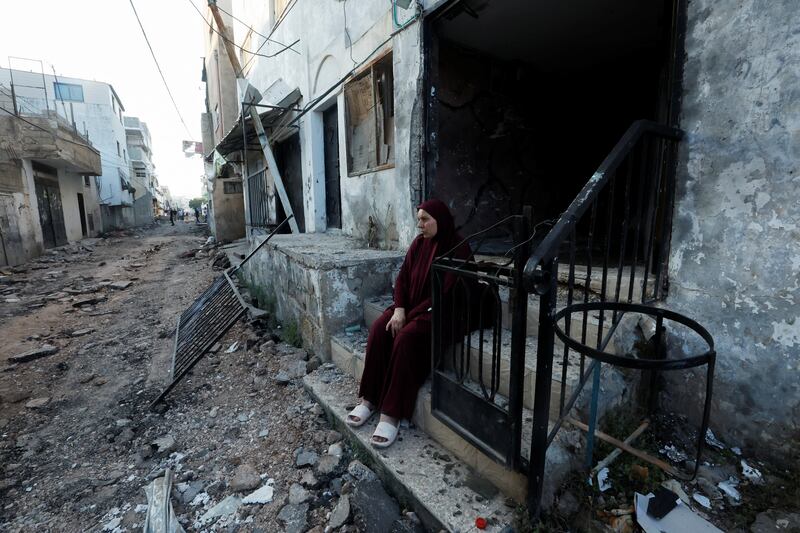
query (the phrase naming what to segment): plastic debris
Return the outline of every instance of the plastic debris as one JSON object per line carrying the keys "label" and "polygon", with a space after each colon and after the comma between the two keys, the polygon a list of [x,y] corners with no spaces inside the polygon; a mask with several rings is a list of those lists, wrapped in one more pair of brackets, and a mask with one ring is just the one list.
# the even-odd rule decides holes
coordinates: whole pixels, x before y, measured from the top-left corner
{"label": "plastic debris", "polygon": [[487,526],[487,521],[485,518],[481,517],[477,517],[475,521],[475,526],[477,529],[484,530]]}
{"label": "plastic debris", "polygon": [[742,474],[749,480],[754,483],[759,484],[763,482],[762,474],[759,470],[755,468],[750,466],[745,460],[741,460]]}
{"label": "plastic debris", "polygon": [[606,491],[612,486],[610,481],[608,480],[609,470],[608,468],[602,468],[597,474],[598,485],[598,489],[602,492]]}
{"label": "plastic debris", "polygon": [[710,428],[706,431],[705,439],[706,443],[715,448],[722,450],[726,449],[726,446],[720,441],[719,441]]}
{"label": "plastic debris", "polygon": [[711,502],[709,498],[699,493],[695,492],[692,497],[695,501],[705,508],[709,510],[711,509]]}
{"label": "plastic debris", "polygon": [[673,445],[669,445],[660,449],[659,452],[675,463],[680,463],[686,460],[688,457],[683,451],[679,450]]}
{"label": "plastic debris", "polygon": [[237,341],[232,344],[229,347],[225,352],[226,353],[233,353],[238,349],[239,343],[238,341]]}
{"label": "plastic debris", "polygon": [[248,495],[242,499],[242,504],[264,504],[269,503],[273,500],[274,492],[273,484],[274,480],[271,478],[267,480],[266,484]]}
{"label": "plastic debris", "polygon": [[740,493],[736,488],[739,483],[738,479],[731,477],[729,479],[718,483],[719,489],[736,502],[740,501],[741,497]]}
{"label": "plastic debris", "polygon": [[170,501],[170,497],[172,485],[173,475],[171,469],[166,469],[163,477],[157,478],[144,488],[148,502],[148,507],[143,528],[143,533],[184,533],[184,530],[178,521]]}
{"label": "plastic debris", "polygon": [[731,447],[731,451],[738,456],[741,456],[742,452],[741,448],[737,447],[733,447],[732,449]]}
{"label": "plastic debris", "polygon": [[689,506],[690,502],[690,498],[683,489],[681,483],[674,479],[670,479],[665,481],[661,483],[661,486],[668,489],[674,493],[680,498],[682,502]]}
{"label": "plastic debris", "polygon": [[639,525],[646,533],[723,533],[718,528],[693,512],[687,505],[679,504],[659,521],[647,514],[647,510],[650,499],[654,497],[652,493],[645,496],[636,492],[635,496],[636,518]]}

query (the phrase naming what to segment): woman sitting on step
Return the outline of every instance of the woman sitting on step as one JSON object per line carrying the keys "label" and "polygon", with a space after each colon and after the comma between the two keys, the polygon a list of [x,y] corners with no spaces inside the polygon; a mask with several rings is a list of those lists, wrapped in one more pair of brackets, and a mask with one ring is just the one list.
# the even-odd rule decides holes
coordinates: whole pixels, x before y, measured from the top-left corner
{"label": "woman sitting on step", "polygon": [[[412,243],[405,257],[394,290],[394,301],[372,325],[369,332],[364,369],[359,390],[361,401],[347,417],[347,424],[358,427],[364,424],[376,410],[380,410],[380,420],[370,442],[374,447],[384,448],[390,446],[396,439],[400,420],[412,418],[419,388],[423,385],[431,370],[431,266],[435,258],[452,250],[462,239],[455,231],[453,218],[447,206],[439,200],[431,199],[418,206],[417,226],[421,233]],[[465,260],[471,253],[468,244],[462,244],[452,255]],[[445,279],[445,292],[452,283],[448,275]]]}

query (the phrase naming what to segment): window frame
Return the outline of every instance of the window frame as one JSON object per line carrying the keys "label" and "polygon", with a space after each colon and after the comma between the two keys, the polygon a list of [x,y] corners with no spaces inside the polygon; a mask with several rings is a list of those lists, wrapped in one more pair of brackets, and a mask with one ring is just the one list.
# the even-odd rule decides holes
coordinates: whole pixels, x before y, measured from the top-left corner
{"label": "window frame", "polygon": [[[346,164],[347,176],[354,177],[393,168],[395,167],[395,122],[393,64],[393,51],[389,49],[367,65],[349,81],[343,87],[344,96]],[[351,150],[353,146],[350,104],[351,100],[348,96],[348,88],[363,82],[365,77],[370,77],[371,93],[371,105],[368,120],[374,120],[374,143],[373,152],[370,156],[371,163],[364,169],[351,170],[353,159]],[[390,76],[384,95],[390,98],[391,110],[390,119],[386,115],[384,100],[380,100],[380,89],[377,76],[382,72],[388,72]],[[387,139],[388,125],[391,129],[391,137],[390,152],[385,163],[380,163],[383,141]],[[377,113],[379,105],[382,111]]]}
{"label": "window frame", "polygon": [[[54,81],[54,92],[56,100],[75,102],[84,102],[84,95],[83,86],[79,84],[74,84]],[[72,91],[77,89],[80,95],[74,95]]]}

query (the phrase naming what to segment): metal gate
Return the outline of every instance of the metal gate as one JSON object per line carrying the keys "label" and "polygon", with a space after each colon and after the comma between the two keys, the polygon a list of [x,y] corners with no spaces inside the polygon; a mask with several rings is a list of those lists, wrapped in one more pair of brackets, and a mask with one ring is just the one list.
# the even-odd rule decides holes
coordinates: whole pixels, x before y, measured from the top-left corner
{"label": "metal gate", "polygon": [[68,242],[66,234],[60,191],[57,182],[35,178],[35,186],[40,223],[42,231],[44,244],[46,248],[51,248],[64,245]]}
{"label": "metal gate", "polygon": [[[522,273],[529,247],[526,237],[529,217],[515,215],[469,237],[480,241],[472,250],[478,250],[485,239],[504,225],[513,224],[514,244],[507,255],[514,255],[504,263],[460,260],[445,254],[434,262],[432,270],[433,298],[432,320],[433,334],[432,411],[435,416],[466,440],[497,461],[515,469],[522,468],[521,443],[527,300],[527,294],[522,284]],[[509,307],[513,311],[509,343],[507,325],[503,324],[504,315],[500,292],[509,290]]]}

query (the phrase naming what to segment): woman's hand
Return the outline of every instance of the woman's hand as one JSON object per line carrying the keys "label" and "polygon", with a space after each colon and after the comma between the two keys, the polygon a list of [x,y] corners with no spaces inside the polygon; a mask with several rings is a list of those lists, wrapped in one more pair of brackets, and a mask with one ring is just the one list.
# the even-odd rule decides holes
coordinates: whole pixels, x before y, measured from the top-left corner
{"label": "woman's hand", "polygon": [[406,316],[404,308],[395,308],[393,315],[386,325],[386,331],[392,332],[391,333],[394,338],[406,324]]}

